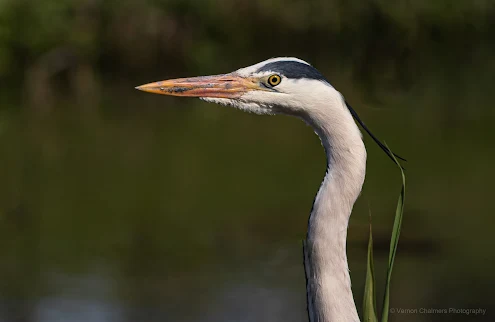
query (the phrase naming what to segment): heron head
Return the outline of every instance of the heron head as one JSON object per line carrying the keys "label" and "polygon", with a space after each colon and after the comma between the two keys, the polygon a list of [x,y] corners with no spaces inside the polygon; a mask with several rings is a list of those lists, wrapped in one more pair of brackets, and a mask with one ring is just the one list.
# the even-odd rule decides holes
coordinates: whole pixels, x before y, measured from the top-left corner
{"label": "heron head", "polygon": [[259,114],[288,114],[297,115],[310,109],[321,105],[330,99],[341,96],[317,70],[306,62],[296,58],[274,58],[227,74],[208,76],[174,79],[155,82],[136,87],[140,90],[152,93],[167,95],[190,97],[198,97],[206,101],[233,106],[242,110]]}

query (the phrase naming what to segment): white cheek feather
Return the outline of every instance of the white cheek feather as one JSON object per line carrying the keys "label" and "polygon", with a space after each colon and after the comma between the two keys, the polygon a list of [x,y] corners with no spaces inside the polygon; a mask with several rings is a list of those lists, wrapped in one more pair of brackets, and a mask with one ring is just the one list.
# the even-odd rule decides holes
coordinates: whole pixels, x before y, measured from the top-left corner
{"label": "white cheek feather", "polygon": [[[257,109],[262,109],[262,114],[280,114],[299,115],[303,112],[314,113],[325,112],[325,114],[332,109],[342,109],[341,104],[330,104],[333,100],[341,98],[340,93],[335,90],[331,85],[325,82],[317,80],[301,79],[289,79],[282,76],[282,82],[273,89],[276,91],[250,91],[241,96],[236,104],[241,106],[235,106],[245,110],[250,110],[253,106]],[[257,110],[252,112],[258,113]],[[256,77],[260,76],[256,73]]]}
{"label": "white cheek feather", "polygon": [[249,112],[261,115],[272,115],[274,114],[271,110],[269,106],[264,106],[260,104],[254,102],[250,102],[241,100],[222,98],[218,98],[200,97],[201,100],[226,106],[231,106],[246,112]]}

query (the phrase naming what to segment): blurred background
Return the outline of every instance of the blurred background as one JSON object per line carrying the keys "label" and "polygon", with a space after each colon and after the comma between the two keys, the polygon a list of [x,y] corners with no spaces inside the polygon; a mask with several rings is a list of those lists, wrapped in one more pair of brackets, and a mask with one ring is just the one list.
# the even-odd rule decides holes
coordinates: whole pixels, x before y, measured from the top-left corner
{"label": "blurred background", "polygon": [[[276,56],[296,56],[314,64],[347,99],[371,129],[397,153],[407,158],[407,195],[401,240],[392,280],[391,307],[409,309],[431,308],[486,309],[486,314],[392,314],[390,321],[493,321],[495,277],[493,171],[495,43],[495,2],[488,0],[388,1],[178,0],[0,0],[0,322],[109,321],[306,321],[305,283],[301,247],[312,202],[325,171],[325,157],[319,141],[310,128],[296,118],[257,116],[195,100],[151,95],[133,90],[138,85],[167,78],[225,73]],[[361,310],[370,211],[373,219],[378,298],[382,296],[389,239],[400,185],[400,172],[365,134],[369,154],[366,183],[352,215],[349,230],[348,253],[356,303]]]}

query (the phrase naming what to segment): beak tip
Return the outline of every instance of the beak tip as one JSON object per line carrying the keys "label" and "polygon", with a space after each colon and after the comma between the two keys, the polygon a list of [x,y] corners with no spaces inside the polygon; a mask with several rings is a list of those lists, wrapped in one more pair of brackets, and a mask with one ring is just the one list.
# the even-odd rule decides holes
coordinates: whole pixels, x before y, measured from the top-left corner
{"label": "beak tip", "polygon": [[136,86],[135,89],[140,90],[142,90],[142,85],[140,86]]}

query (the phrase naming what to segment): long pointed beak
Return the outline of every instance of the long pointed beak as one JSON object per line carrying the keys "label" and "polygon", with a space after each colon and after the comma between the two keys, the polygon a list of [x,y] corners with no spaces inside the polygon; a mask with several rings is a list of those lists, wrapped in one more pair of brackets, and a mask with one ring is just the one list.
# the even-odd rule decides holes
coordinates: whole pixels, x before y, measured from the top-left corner
{"label": "long pointed beak", "polygon": [[259,89],[259,84],[252,78],[248,78],[242,77],[234,73],[228,74],[176,79],[154,82],[136,87],[136,89],[147,92],[166,95],[190,97],[234,98],[238,98],[249,90]]}

